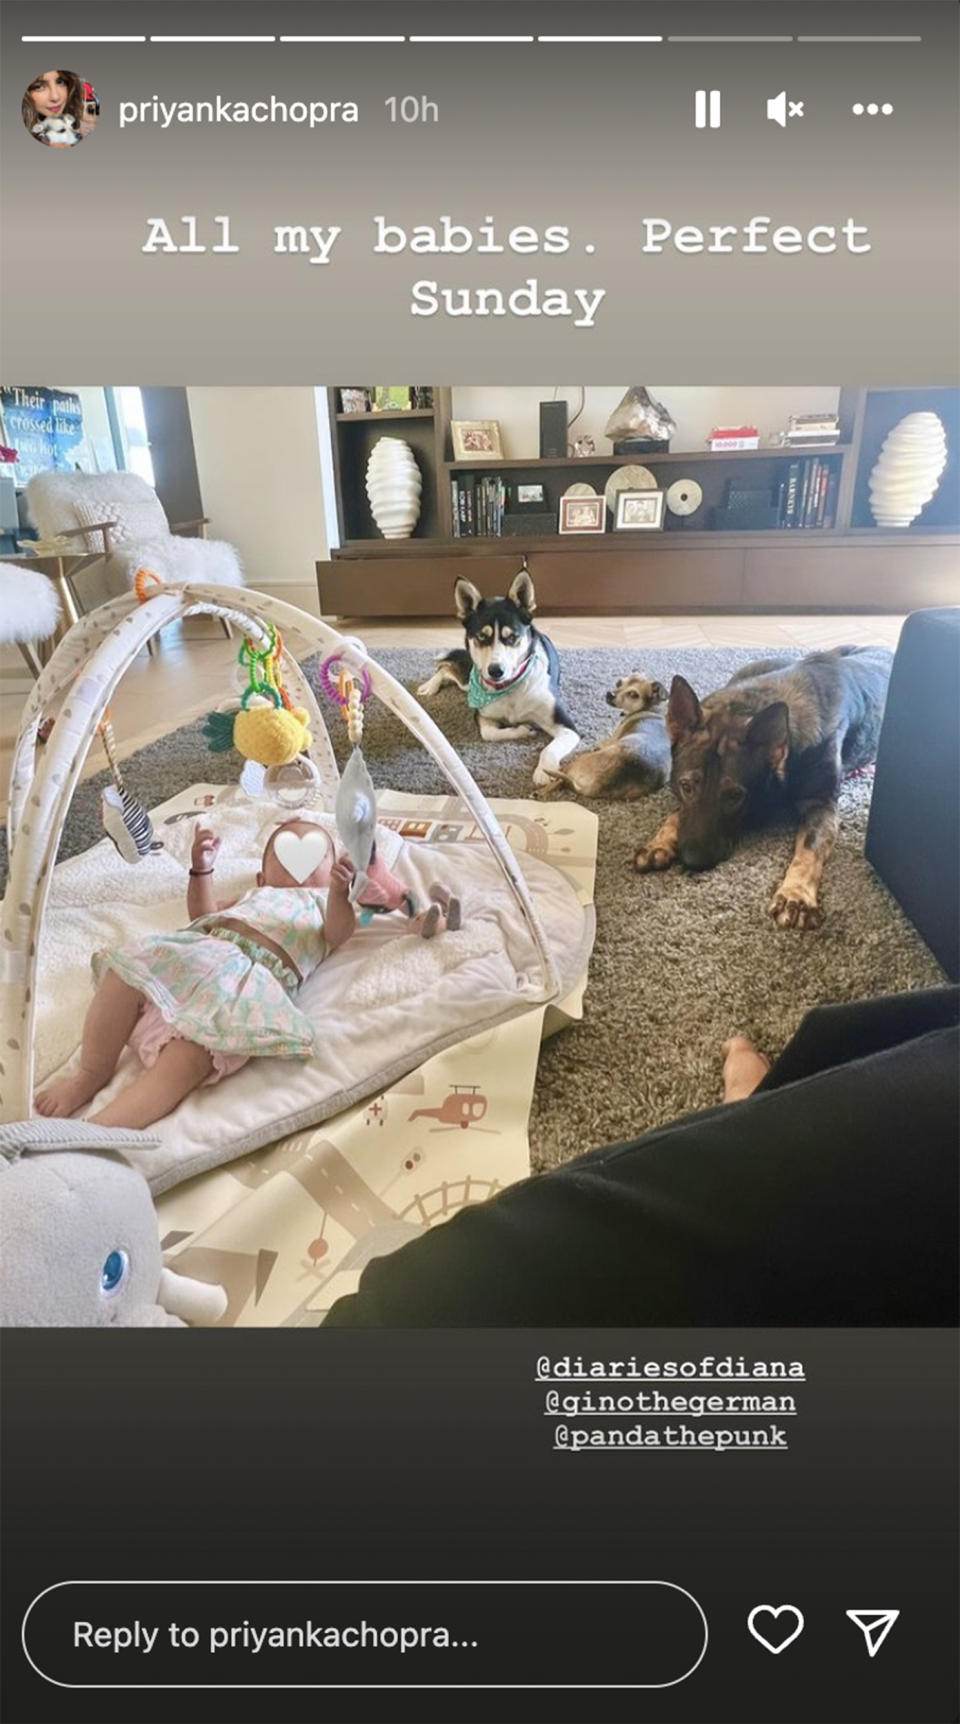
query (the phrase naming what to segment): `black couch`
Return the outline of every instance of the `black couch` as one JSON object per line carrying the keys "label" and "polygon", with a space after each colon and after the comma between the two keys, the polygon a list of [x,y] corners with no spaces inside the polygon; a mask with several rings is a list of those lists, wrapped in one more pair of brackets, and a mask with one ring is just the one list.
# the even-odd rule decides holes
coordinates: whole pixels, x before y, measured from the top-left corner
{"label": "black couch", "polygon": [[917,611],[906,619],[895,657],[880,740],[866,842],[866,856],[954,982],[960,979],[960,607]]}

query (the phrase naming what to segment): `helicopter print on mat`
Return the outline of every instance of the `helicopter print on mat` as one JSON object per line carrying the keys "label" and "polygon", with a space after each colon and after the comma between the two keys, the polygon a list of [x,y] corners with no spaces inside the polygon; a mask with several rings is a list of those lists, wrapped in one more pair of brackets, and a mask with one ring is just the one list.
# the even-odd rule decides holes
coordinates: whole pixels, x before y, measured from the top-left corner
{"label": "helicopter print on mat", "polygon": [[488,1098],[480,1092],[478,1085],[452,1084],[450,1093],[438,1108],[419,1108],[408,1116],[409,1121],[423,1117],[434,1118],[441,1123],[429,1129],[433,1132],[472,1128],[498,1135],[497,1128],[479,1126],[479,1121],[485,1117],[488,1107]]}

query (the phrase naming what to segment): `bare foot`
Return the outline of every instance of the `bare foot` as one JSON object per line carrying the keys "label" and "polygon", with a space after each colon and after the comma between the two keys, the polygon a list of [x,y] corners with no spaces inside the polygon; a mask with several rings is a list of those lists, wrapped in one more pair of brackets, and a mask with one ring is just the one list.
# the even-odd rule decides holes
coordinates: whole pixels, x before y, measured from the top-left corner
{"label": "bare foot", "polygon": [[46,1118],[68,1118],[79,1108],[92,1099],[101,1086],[101,1080],[81,1070],[58,1079],[37,1094],[35,1104],[37,1113]]}
{"label": "bare foot", "polygon": [[738,1035],[727,1040],[723,1045],[724,1062],[723,1071],[724,1102],[733,1102],[745,1099],[753,1093],[770,1069],[770,1063],[757,1050],[748,1038]]}

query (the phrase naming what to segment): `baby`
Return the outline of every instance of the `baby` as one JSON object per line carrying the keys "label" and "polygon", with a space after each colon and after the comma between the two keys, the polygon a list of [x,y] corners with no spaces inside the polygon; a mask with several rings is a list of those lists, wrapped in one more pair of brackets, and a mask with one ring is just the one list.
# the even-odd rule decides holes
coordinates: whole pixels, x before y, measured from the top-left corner
{"label": "baby", "polygon": [[[220,841],[211,830],[197,826],[193,839],[187,903],[189,928],[97,952],[92,960],[97,989],[84,1023],[79,1069],[52,1082],[35,1098],[38,1114],[66,1118],[87,1104],[110,1079],[127,1042],[144,1067],[94,1119],[97,1124],[143,1129],[168,1114],[199,1085],[215,1083],[257,1056],[318,1057],[315,1028],[294,1002],[294,994],[327,955],[342,946],[354,932],[357,918],[348,897],[355,869],[346,857],[336,858],[333,842],[321,826],[293,819],[273,831],[263,852],[255,888],[233,903],[218,903],[213,892],[214,869]],[[431,908],[403,925],[426,938],[459,924],[460,904],[440,886],[430,886]]]}

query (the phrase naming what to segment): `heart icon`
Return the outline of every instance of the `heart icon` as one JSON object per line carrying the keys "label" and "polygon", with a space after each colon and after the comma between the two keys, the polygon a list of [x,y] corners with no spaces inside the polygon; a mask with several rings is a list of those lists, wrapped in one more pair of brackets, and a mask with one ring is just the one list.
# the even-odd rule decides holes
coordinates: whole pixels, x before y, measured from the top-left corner
{"label": "heart icon", "polygon": [[[803,1613],[793,1605],[774,1606],[764,1604],[753,1607],[746,1622],[750,1634],[772,1654],[779,1654],[798,1638],[804,1627]],[[758,1627],[758,1620],[763,1620],[764,1628]],[[778,1623],[778,1618],[786,1618],[782,1624]]]}
{"label": "heart icon", "polygon": [[311,832],[300,835],[288,830],[281,831],[275,839],[273,848],[275,857],[298,884],[303,884],[326,858],[330,848],[330,843],[326,833],[320,827]]}

